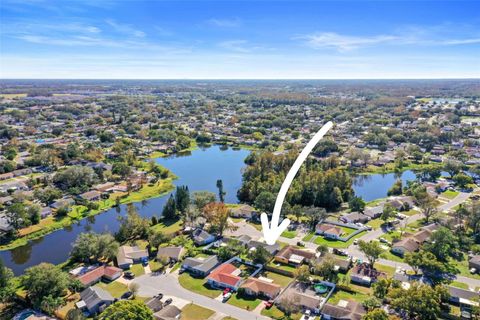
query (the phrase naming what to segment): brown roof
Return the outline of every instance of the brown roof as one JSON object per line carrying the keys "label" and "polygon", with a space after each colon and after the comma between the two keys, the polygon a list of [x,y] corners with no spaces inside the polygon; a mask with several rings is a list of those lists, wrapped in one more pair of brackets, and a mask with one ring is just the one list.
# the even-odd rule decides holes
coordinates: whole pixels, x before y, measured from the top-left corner
{"label": "brown roof", "polygon": [[294,254],[300,256],[301,256],[307,259],[311,259],[315,258],[315,252],[310,251],[301,249],[297,247],[291,246],[286,246],[277,253],[276,257],[278,257],[288,259]]}
{"label": "brown roof", "polygon": [[101,266],[82,275],[77,278],[83,285],[89,285],[97,281],[104,276],[111,278],[117,273],[122,271],[122,270],[116,267],[110,266]]}
{"label": "brown roof", "polygon": [[346,301],[341,299],[337,305],[333,305],[328,303],[323,307],[322,311],[322,315],[327,315],[335,319],[356,320],[360,320],[366,312],[365,308],[359,303],[355,301],[351,300]]}
{"label": "brown roof", "polygon": [[273,297],[279,294],[281,290],[281,288],[279,285],[265,281],[263,281],[259,279],[250,277],[243,283],[241,287],[243,288],[247,288],[256,293],[257,294],[261,293],[265,293],[272,297]]}
{"label": "brown roof", "polygon": [[414,251],[418,250],[419,246],[418,242],[411,238],[405,238],[397,242],[392,245],[393,248],[397,247],[401,247],[410,252],[414,252]]}
{"label": "brown roof", "polygon": [[430,230],[428,230],[424,229],[414,234],[413,237],[417,242],[422,243],[429,239],[432,233]]}
{"label": "brown roof", "polygon": [[225,284],[236,287],[239,282],[241,278],[233,274],[237,269],[238,268],[229,263],[226,263],[221,265],[217,268],[211,272],[208,278],[217,282]]}
{"label": "brown roof", "polygon": [[333,225],[327,224],[322,224],[319,226],[317,226],[317,229],[325,233],[333,234],[337,235],[341,235],[342,233],[342,229],[339,227]]}

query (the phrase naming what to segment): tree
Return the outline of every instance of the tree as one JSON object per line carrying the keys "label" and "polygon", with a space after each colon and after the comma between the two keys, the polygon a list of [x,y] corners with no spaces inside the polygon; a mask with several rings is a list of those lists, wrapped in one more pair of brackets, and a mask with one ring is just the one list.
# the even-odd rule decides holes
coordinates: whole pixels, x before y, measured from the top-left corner
{"label": "tree", "polygon": [[124,179],[128,177],[131,173],[131,167],[127,164],[124,162],[117,162],[113,164],[112,169],[112,173],[121,176],[123,180]]}
{"label": "tree", "polygon": [[231,229],[234,227],[229,225],[228,219],[230,215],[230,210],[224,203],[218,202],[214,202],[206,205],[203,210],[203,213],[206,219],[218,233],[221,237],[226,229]]}
{"label": "tree", "polygon": [[167,236],[163,233],[159,231],[151,231],[149,234],[148,238],[149,244],[151,248],[158,248],[159,245],[168,241],[168,240]]}
{"label": "tree", "polygon": [[370,263],[372,267],[373,267],[376,261],[379,257],[383,250],[380,245],[381,244],[377,241],[372,241],[368,242],[360,240],[358,244],[359,248],[360,251],[364,253],[367,259]]}
{"label": "tree", "polygon": [[268,262],[272,257],[272,255],[263,247],[259,246],[254,250],[252,250],[250,256],[252,260],[256,263],[262,264],[262,265]]}
{"label": "tree", "polygon": [[190,138],[184,135],[179,135],[177,139],[176,140],[177,145],[176,146],[177,151],[185,150],[186,149],[190,148],[191,142]]}
{"label": "tree", "polygon": [[353,211],[363,212],[366,204],[364,200],[360,197],[355,197],[357,196],[353,197],[349,200],[349,206],[352,212]]}
{"label": "tree", "polygon": [[139,290],[140,286],[138,283],[132,282],[128,285],[129,290],[133,293],[132,294],[133,298],[135,298]]}
{"label": "tree", "polygon": [[195,191],[197,192],[193,192],[193,202],[199,211],[202,211],[206,204],[216,201],[215,194],[211,192],[205,191]]}
{"label": "tree", "polygon": [[143,301],[135,300],[121,300],[106,308],[103,312],[99,315],[98,320],[154,320],[153,312],[147,307]]}
{"label": "tree", "polygon": [[392,196],[401,195],[403,192],[402,180],[401,179],[397,179],[390,189],[388,190],[387,194],[388,196]]}
{"label": "tree", "polygon": [[71,309],[67,312],[66,319],[67,320],[86,320],[87,318],[83,315],[83,311],[80,309],[74,308],[76,309]]}
{"label": "tree", "polygon": [[291,314],[296,312],[300,309],[299,305],[300,299],[296,294],[292,299],[291,296],[284,296],[280,301],[280,307],[288,318]]}
{"label": "tree", "polygon": [[334,260],[331,256],[327,256],[314,266],[315,274],[322,276],[324,280],[331,282],[337,282],[338,278]]}
{"label": "tree", "polygon": [[407,317],[410,319],[429,320],[439,319],[441,312],[441,306],[442,302],[447,300],[449,295],[447,289],[441,286],[437,286],[433,288],[431,286],[414,282],[407,290],[400,288],[393,288],[389,294],[389,298],[391,299],[391,305],[393,308],[400,309],[407,313]]}
{"label": "tree", "polygon": [[392,279],[381,278],[376,281],[373,285],[373,295],[379,299],[384,299],[388,293],[389,290],[392,286]]}
{"label": "tree", "polygon": [[76,194],[87,191],[92,185],[98,182],[98,177],[92,168],[85,166],[73,166],[61,171],[56,173],[53,179],[54,183],[62,190],[67,191],[71,193]]}
{"label": "tree", "polygon": [[223,188],[223,181],[220,179],[216,181],[216,185],[218,189],[218,193],[220,202],[224,203],[224,198],[226,194],[226,193]]}
{"label": "tree", "polygon": [[259,194],[256,198],[254,203],[255,207],[262,211],[269,213],[272,213],[276,199],[275,195],[273,193],[266,191],[264,191]]}
{"label": "tree", "polygon": [[447,160],[444,165],[444,170],[449,173],[451,177],[452,177],[457,174],[462,170],[462,164],[458,161],[451,160]]}
{"label": "tree", "polygon": [[52,264],[46,263],[42,263],[27,269],[24,276],[21,280],[22,285],[26,288],[28,297],[36,307],[42,307],[42,302],[46,299],[49,304],[52,298],[62,296],[70,283],[70,278],[68,274],[62,271],[57,267]]}
{"label": "tree", "polygon": [[12,283],[12,280],[14,275],[11,269],[8,268],[4,266],[3,260],[0,257],[0,302],[7,302],[11,300],[14,296],[15,294],[15,289]]}
{"label": "tree", "polygon": [[183,214],[184,214],[188,207],[190,203],[190,198],[188,186],[177,186],[175,195],[175,199],[176,209],[182,213]]}
{"label": "tree", "polygon": [[444,227],[440,227],[437,231],[432,234],[428,243],[423,246],[423,249],[434,254],[438,260],[445,262],[451,257],[455,256],[458,246],[458,240],[452,232],[448,229]]}
{"label": "tree", "polygon": [[380,309],[374,309],[370,311],[362,317],[362,320],[387,320],[389,319],[388,315],[384,310]]}
{"label": "tree", "polygon": [[435,204],[435,199],[427,193],[425,188],[423,187],[419,187],[414,190],[414,194],[413,194],[422,212],[425,217],[425,223],[428,223],[430,219],[431,218],[437,213],[436,202]]}
{"label": "tree", "polygon": [[384,206],[382,213],[379,218],[385,222],[386,222],[390,219],[396,216],[396,210],[394,206],[389,203],[386,203]]}
{"label": "tree", "polygon": [[362,302],[362,303],[364,307],[367,311],[371,311],[378,308],[382,305],[381,301],[375,297],[370,297],[368,298]]}
{"label": "tree", "polygon": [[308,282],[310,278],[310,274],[309,267],[306,265],[302,265],[294,271],[295,276],[298,281],[303,282]]}
{"label": "tree", "polygon": [[177,219],[178,215],[177,214],[176,203],[174,198],[172,193],[164,206],[162,213],[162,216],[164,219],[171,220]]}
{"label": "tree", "polygon": [[324,208],[314,207],[315,206],[310,206],[305,209],[303,213],[309,220],[309,225],[311,230],[315,230],[316,225],[321,221],[325,220],[328,216],[328,214]]}
{"label": "tree", "polygon": [[34,197],[38,199],[43,203],[49,205],[55,201],[56,200],[61,198],[62,196],[62,192],[58,189],[51,186],[49,186],[43,189],[35,189],[34,192]]}
{"label": "tree", "polygon": [[134,204],[130,203],[131,204],[127,204],[127,216],[121,216],[118,218],[120,222],[120,227],[118,231],[115,235],[115,238],[120,242],[124,242],[129,240],[140,239],[144,239],[148,236],[148,232],[150,225],[149,220],[140,216]]}
{"label": "tree", "polygon": [[469,184],[473,184],[473,178],[468,175],[464,173],[457,173],[453,178],[453,180],[458,187],[462,189],[466,188]]}
{"label": "tree", "polygon": [[409,252],[405,254],[405,262],[412,268],[416,275],[417,275],[419,271],[423,264],[423,254],[422,250],[417,252]]}

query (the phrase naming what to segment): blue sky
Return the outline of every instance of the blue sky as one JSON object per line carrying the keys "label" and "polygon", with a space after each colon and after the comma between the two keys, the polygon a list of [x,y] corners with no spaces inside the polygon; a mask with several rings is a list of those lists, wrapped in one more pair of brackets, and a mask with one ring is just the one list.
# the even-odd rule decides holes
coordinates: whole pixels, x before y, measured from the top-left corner
{"label": "blue sky", "polygon": [[0,4],[0,78],[75,78],[192,79],[333,79],[356,78],[480,78],[480,2],[454,1],[398,1],[349,2],[345,1],[240,1],[138,1],[80,0],[60,1],[26,0],[22,1],[2,0]]}

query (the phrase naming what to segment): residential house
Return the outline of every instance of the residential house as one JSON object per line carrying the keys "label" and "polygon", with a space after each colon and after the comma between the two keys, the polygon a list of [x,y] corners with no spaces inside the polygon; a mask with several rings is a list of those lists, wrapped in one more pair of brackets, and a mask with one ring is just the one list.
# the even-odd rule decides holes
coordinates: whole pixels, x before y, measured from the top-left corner
{"label": "residential house", "polygon": [[159,297],[157,295],[146,302],[147,307],[152,310],[153,314],[154,313],[161,310],[163,307],[163,303]]}
{"label": "residential house", "polygon": [[195,244],[199,246],[208,244],[214,242],[216,239],[217,238],[213,235],[207,232],[202,229],[196,229],[192,234],[193,239],[195,243]]}
{"label": "residential house", "polygon": [[144,260],[148,259],[148,251],[145,249],[141,249],[135,246],[125,246],[120,246],[116,258],[118,267],[124,269],[129,269],[132,264],[141,262]]}
{"label": "residential house", "polygon": [[236,218],[240,218],[251,219],[257,214],[256,210],[252,207],[248,205],[242,205],[238,207],[236,207],[231,209],[231,216]]}
{"label": "residential house", "polygon": [[202,277],[209,275],[212,270],[218,266],[220,262],[216,256],[210,256],[206,258],[197,258],[189,257],[184,260],[182,266],[183,269],[189,271],[192,275]]}
{"label": "residential house", "polygon": [[93,287],[89,287],[80,293],[81,300],[76,303],[77,308],[82,309],[80,310],[87,311],[91,315],[93,315],[103,311],[107,307],[114,302],[113,296],[108,292],[101,288],[96,286],[91,286]]}
{"label": "residential house", "polygon": [[322,235],[326,238],[333,239],[339,239],[343,233],[342,229],[338,226],[333,225],[328,223],[321,223],[316,225],[316,233]]}
{"label": "residential house", "polygon": [[122,275],[122,269],[112,266],[101,266],[97,268],[80,275],[77,279],[86,287],[90,286],[98,282],[102,279],[104,279],[108,281],[112,281],[118,278]]}
{"label": "residential house", "polygon": [[384,205],[382,204],[379,205],[374,207],[366,207],[363,214],[373,219],[379,218],[383,212],[383,209]]}
{"label": "residential house", "polygon": [[392,252],[401,256],[404,256],[405,253],[410,253],[414,252],[418,250],[420,246],[419,243],[412,238],[408,237],[408,238],[401,239],[400,241],[395,242],[392,246],[391,250]]}
{"label": "residential house", "polygon": [[310,288],[310,284],[299,282],[297,281],[287,288],[278,299],[278,307],[282,310],[282,301],[295,301],[295,304],[300,307],[304,311],[309,310],[317,315],[320,311],[321,305],[323,301],[323,298],[315,293],[315,291]]}
{"label": "residential house", "polygon": [[260,297],[264,297],[268,299],[274,299],[280,293],[282,288],[278,285],[271,282],[265,281],[257,278],[249,277],[240,287],[244,289],[246,294],[252,296]]}
{"label": "residential house", "polygon": [[469,269],[477,269],[475,270],[480,271],[480,255],[475,255],[470,258],[468,263],[469,267]]}
{"label": "residential house", "polygon": [[44,219],[48,216],[52,214],[52,209],[49,207],[43,207],[41,210],[40,214],[42,219]]}
{"label": "residential house", "polygon": [[181,310],[177,307],[171,304],[158,311],[154,313],[154,318],[157,320],[175,320],[180,319],[181,315]]}
{"label": "residential house", "polygon": [[459,288],[451,286],[447,286],[450,296],[449,300],[452,304],[459,305],[466,305],[474,307],[478,307],[479,305],[480,294],[477,292]]}
{"label": "residential house", "polygon": [[274,245],[269,245],[262,241],[252,240],[247,243],[247,248],[250,250],[254,250],[259,247],[262,247],[268,252],[272,255],[273,255],[278,252],[280,247],[278,243],[272,244]]}
{"label": "residential house", "polygon": [[96,201],[100,200],[101,196],[101,193],[98,191],[93,190],[86,192],[79,195],[80,198],[87,201]]}
{"label": "residential house", "polygon": [[176,262],[180,261],[183,257],[186,251],[187,250],[183,247],[177,246],[171,246],[167,247],[159,247],[157,253],[157,260],[162,257],[164,257],[168,258],[169,262]]}
{"label": "residential house", "polygon": [[293,246],[286,246],[282,249],[275,255],[274,260],[281,263],[286,264],[290,264],[298,266],[302,264],[307,263],[307,264],[316,257],[316,253],[312,251],[298,248]]}
{"label": "residential house", "polygon": [[368,216],[358,212],[351,212],[351,213],[344,215],[339,218],[340,220],[346,223],[367,223],[371,218]]}
{"label": "residential house", "polygon": [[385,273],[378,271],[369,264],[367,263],[363,263],[355,266],[351,269],[350,278],[351,282],[355,283],[369,286],[373,283],[377,281],[379,278],[386,277]]}
{"label": "residential house", "polygon": [[230,263],[224,263],[211,272],[207,278],[207,282],[211,287],[216,288],[229,288],[235,291],[237,291],[242,280],[242,279],[239,275],[241,274],[241,270],[237,268],[237,267]]}
{"label": "residential house", "polygon": [[362,304],[353,300],[341,300],[335,305],[329,303],[325,304],[321,311],[322,319],[331,320],[361,320],[366,313],[366,311]]}
{"label": "residential house", "polygon": [[75,201],[71,198],[62,198],[64,199],[60,199],[51,204],[50,207],[54,209],[58,209],[62,207],[69,207],[75,204]]}

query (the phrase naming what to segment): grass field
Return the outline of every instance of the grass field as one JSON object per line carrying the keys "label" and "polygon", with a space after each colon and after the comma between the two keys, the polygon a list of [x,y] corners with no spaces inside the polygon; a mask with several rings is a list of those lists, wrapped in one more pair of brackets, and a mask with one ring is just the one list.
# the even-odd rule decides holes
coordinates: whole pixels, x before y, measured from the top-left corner
{"label": "grass field", "polygon": [[305,237],[304,235],[304,238],[301,240],[307,242],[311,240],[314,237],[315,233],[316,232],[312,232],[308,233]]}
{"label": "grass field", "polygon": [[181,316],[180,320],[205,320],[211,317],[215,312],[209,309],[193,304],[187,304],[182,310]]}
{"label": "grass field", "polygon": [[459,193],[458,191],[448,190],[444,192],[440,195],[448,199],[454,199],[457,195],[458,197]]}
{"label": "grass field", "polygon": [[346,248],[352,244],[355,239],[361,237],[364,233],[365,232],[361,232],[347,241],[345,242],[338,240],[332,240],[323,238],[323,236],[318,236],[314,241],[315,244],[320,245],[324,244],[330,247],[337,248]]}
{"label": "grass field", "polygon": [[262,276],[270,279],[273,280],[274,283],[279,285],[283,287],[285,287],[289,284],[294,280],[293,278],[282,275],[277,273],[271,272],[266,272],[262,274]]}
{"label": "grass field", "polygon": [[112,281],[114,282],[107,283],[101,282],[96,285],[104,289],[110,293],[114,298],[120,298],[122,294],[128,291],[129,291],[126,285],[123,284],[117,281]]}
{"label": "grass field", "polygon": [[130,267],[130,271],[134,273],[136,277],[144,274],[145,273],[143,265],[140,263],[138,264],[134,264]]}
{"label": "grass field", "polygon": [[227,303],[246,310],[254,310],[262,301],[262,300],[255,298],[251,298],[243,296],[241,297],[237,294],[233,294],[230,298],[227,302]]}
{"label": "grass field", "polygon": [[287,238],[292,239],[296,237],[297,233],[296,231],[285,231],[280,235],[283,237]]}
{"label": "grass field", "polygon": [[169,220],[161,219],[157,225],[151,227],[152,230],[161,232],[165,234],[172,234],[182,229],[182,221],[180,220]]}
{"label": "grass field", "polygon": [[178,276],[180,285],[186,289],[191,291],[211,298],[215,298],[219,296],[222,292],[221,290],[212,289],[206,284],[206,280],[192,277],[191,275],[186,272]]}

